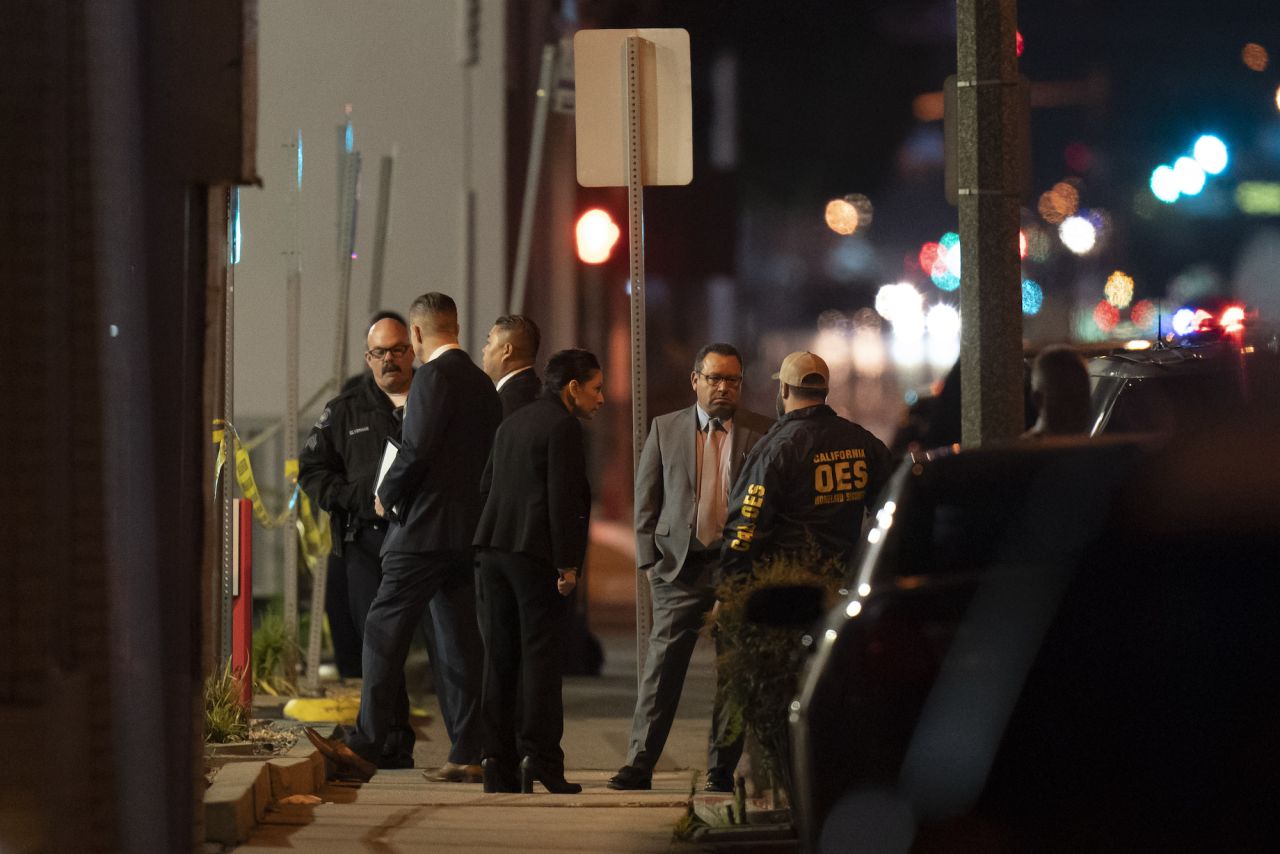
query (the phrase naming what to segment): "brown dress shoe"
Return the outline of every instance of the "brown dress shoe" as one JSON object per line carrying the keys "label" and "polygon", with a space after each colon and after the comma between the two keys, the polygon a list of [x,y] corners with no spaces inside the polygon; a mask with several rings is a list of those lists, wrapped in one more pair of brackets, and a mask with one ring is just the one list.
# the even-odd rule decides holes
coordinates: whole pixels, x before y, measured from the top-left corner
{"label": "brown dress shoe", "polygon": [[305,727],[304,731],[308,739],[319,752],[335,765],[339,774],[353,776],[365,781],[370,780],[377,770],[376,765],[360,756],[348,747],[342,739],[326,739],[311,727]]}
{"label": "brown dress shoe", "polygon": [[452,782],[481,783],[483,779],[483,770],[480,764],[462,764],[447,761],[433,772],[423,772],[428,780],[439,782]]}

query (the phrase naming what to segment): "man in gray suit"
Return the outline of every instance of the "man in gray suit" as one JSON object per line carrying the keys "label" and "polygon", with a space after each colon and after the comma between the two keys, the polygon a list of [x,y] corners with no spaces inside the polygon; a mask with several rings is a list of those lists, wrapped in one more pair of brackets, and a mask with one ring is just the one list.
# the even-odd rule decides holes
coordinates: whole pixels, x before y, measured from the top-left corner
{"label": "man in gray suit", "polygon": [[[742,358],[730,344],[712,343],[697,352],[690,380],[698,402],[694,405],[654,419],[641,455],[635,486],[635,518],[638,570],[649,573],[652,589],[654,623],[633,718],[627,762],[607,784],[612,789],[647,789],[673,722],[690,659],[707,612],[714,606],[719,554],[729,492],[747,454],[772,424],[766,417],[737,407],[743,379]],[[741,739],[726,745],[717,744],[724,724],[718,701],[712,714],[707,783],[708,791],[731,791],[734,770],[742,752]]]}

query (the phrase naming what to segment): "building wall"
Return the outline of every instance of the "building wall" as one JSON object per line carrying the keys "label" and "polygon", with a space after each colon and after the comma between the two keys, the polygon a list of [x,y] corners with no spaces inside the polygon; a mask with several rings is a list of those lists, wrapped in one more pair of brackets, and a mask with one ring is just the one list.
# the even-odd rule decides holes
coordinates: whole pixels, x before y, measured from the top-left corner
{"label": "building wall", "polygon": [[338,287],[338,129],[350,104],[355,149],[363,155],[348,329],[349,371],[363,370],[381,157],[395,153],[382,306],[404,312],[415,296],[431,289],[449,293],[459,302],[464,346],[476,357],[493,318],[504,311],[507,290],[504,55],[504,0],[263,0],[259,8],[259,102],[257,163],[263,186],[241,191],[241,257],[235,268],[235,413],[245,425],[283,415],[285,392],[285,286],[287,255],[296,240],[291,191],[295,158],[290,143],[296,130],[303,134],[303,173],[296,232],[302,258],[303,286],[300,330],[300,402],[304,402],[332,376]]}

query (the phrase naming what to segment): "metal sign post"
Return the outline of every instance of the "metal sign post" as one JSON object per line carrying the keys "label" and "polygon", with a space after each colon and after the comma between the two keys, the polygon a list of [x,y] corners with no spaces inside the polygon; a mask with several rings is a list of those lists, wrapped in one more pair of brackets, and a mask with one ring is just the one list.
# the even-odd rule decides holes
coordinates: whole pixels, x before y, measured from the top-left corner
{"label": "metal sign post", "polygon": [[[341,171],[342,182],[339,188],[340,212],[339,250],[340,272],[334,349],[334,389],[340,392],[348,371],[347,358],[351,283],[356,229],[357,192],[361,161],[361,153],[352,149],[353,135],[349,118],[343,136],[345,165]],[[315,696],[320,693],[319,676],[324,608],[327,581],[325,569],[321,564],[315,571],[312,580],[310,619],[303,693]]]}
{"label": "metal sign post", "polygon": [[[229,475],[235,468],[235,455],[228,452],[221,474],[222,546],[222,569],[219,616],[221,661],[229,661],[232,651],[232,590],[236,559],[233,531],[235,507],[234,500],[235,478]],[[227,189],[227,254],[222,258],[224,277],[224,333],[223,352],[224,390],[222,418],[224,425],[234,424],[233,392],[234,388],[234,265],[236,236],[235,232],[238,213],[238,188],[232,187]]]}
{"label": "metal sign post", "polygon": [[[295,492],[298,474],[297,467],[298,452],[300,307],[302,274],[300,242],[300,198],[303,163],[303,141],[299,128],[290,144],[295,160],[290,198],[293,233],[293,244],[287,258],[286,301],[286,398],[283,439],[286,477],[285,493],[290,496],[284,530],[284,577],[294,580],[295,592],[298,569],[298,533],[297,528],[298,510]],[[292,677],[292,669],[286,674]]]}
{"label": "metal sign post", "polygon": [[[643,195],[640,76],[640,37],[632,35],[626,38],[626,111],[628,126],[626,138],[630,294],[631,370],[633,470],[637,470],[648,427],[647,410],[644,241],[643,224]],[[645,573],[636,572],[637,682],[641,681],[652,622],[651,590]]]}
{"label": "metal sign post", "polygon": [[[578,181],[585,186],[626,186],[628,190],[628,225],[630,248],[630,305],[633,468],[638,466],[648,427],[647,410],[643,185],[687,184],[692,180],[691,80],[688,32],[682,29],[580,30],[574,40]],[[637,683],[641,677],[652,619],[649,583],[645,574],[636,572]]]}
{"label": "metal sign post", "polygon": [[383,155],[380,161],[378,206],[376,214],[368,307],[370,317],[382,309],[382,297],[385,263],[386,245],[388,236],[392,173],[397,150],[393,144],[391,155]]}

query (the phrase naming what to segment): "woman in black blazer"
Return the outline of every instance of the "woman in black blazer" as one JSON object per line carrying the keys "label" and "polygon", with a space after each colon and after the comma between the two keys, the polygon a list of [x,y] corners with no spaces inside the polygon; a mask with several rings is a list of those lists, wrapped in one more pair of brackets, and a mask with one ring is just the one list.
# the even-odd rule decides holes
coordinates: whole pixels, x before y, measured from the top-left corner
{"label": "woman in black blazer", "polygon": [[603,403],[602,375],[597,358],[587,350],[571,349],[553,354],[546,367],[543,396],[512,414],[500,426],[482,480],[483,509],[474,540],[477,551],[477,607],[484,648],[482,699],[485,791],[530,791],[536,778],[552,793],[578,793],[582,786],[565,781],[562,749],[563,719],[559,646],[565,617],[563,599],[575,588],[585,552],[591,499],[580,419],[589,420]]}

